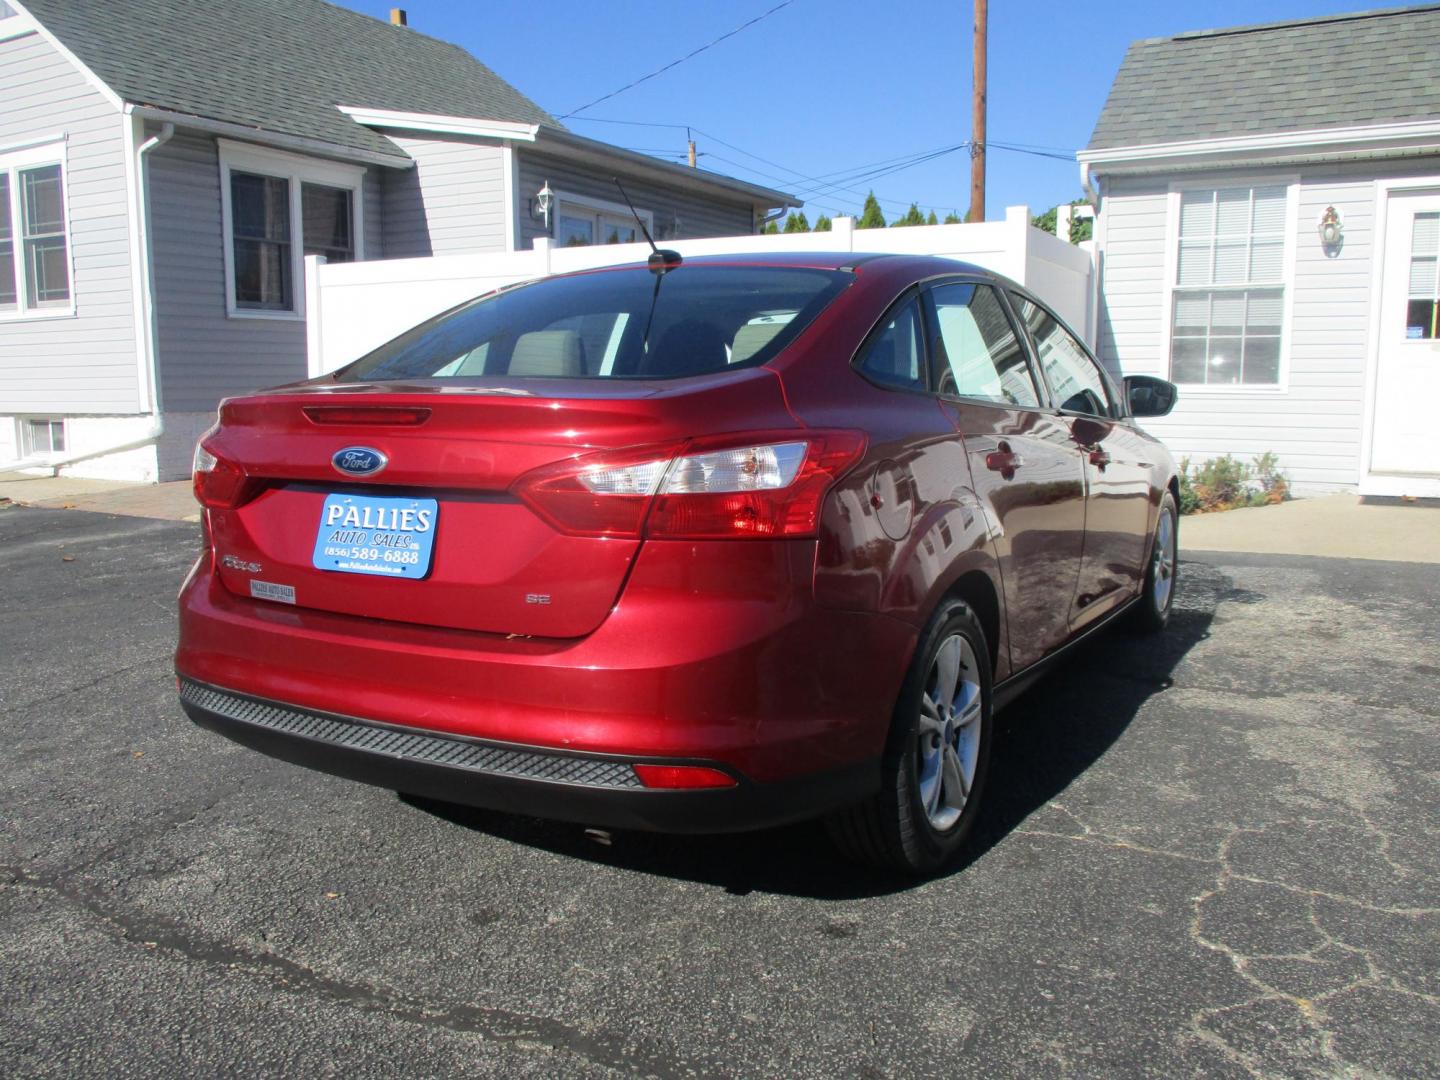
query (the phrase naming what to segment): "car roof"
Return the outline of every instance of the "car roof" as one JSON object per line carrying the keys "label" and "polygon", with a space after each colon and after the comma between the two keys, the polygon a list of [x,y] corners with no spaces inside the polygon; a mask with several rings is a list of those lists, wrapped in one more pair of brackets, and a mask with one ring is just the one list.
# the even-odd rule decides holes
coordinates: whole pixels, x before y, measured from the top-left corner
{"label": "car roof", "polygon": [[[838,270],[854,270],[866,266],[893,271],[911,270],[917,278],[946,273],[970,273],[991,277],[996,276],[993,272],[972,264],[936,256],[876,252],[872,253],[832,251],[802,252],[756,252],[685,256],[682,265],[735,266],[764,266]],[[631,269],[646,266],[642,261],[594,269],[603,270]]]}

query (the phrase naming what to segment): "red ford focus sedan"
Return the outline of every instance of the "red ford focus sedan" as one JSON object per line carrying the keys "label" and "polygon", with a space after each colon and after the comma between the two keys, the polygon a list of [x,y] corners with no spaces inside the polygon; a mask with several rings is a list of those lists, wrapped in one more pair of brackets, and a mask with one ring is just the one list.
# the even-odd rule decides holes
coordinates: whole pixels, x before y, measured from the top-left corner
{"label": "red ford focus sedan", "polygon": [[921,873],[941,866],[961,845],[981,805],[995,712],[1068,645],[1121,617],[1143,629],[1163,629],[1172,602],[1177,556],[1177,474],[1169,453],[1133,421],[1170,410],[1174,386],[1139,376],[1117,388],[1065,323],[1027,290],[982,269],[934,257],[826,255],[689,258],[659,252],[650,263],[553,277],[484,295],[423,324],[330,376],[225,402],[196,452],[195,491],[205,510],[206,548],[182,588],[177,668],[182,706],[195,722],[284,760],[412,794],[595,825],[688,832],[740,830],[824,816],[841,850],[868,861]]}

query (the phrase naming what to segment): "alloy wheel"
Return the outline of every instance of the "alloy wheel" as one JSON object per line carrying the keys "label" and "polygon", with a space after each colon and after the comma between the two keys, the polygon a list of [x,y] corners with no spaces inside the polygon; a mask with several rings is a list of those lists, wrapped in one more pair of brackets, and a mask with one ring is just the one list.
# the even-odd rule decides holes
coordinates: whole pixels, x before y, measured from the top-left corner
{"label": "alloy wheel", "polygon": [[942,832],[956,825],[965,807],[974,781],[979,754],[982,726],[980,722],[983,706],[979,664],[969,639],[958,633],[947,637],[936,652],[922,697],[917,744],[917,768],[920,800],[932,828]]}
{"label": "alloy wheel", "polygon": [[1152,571],[1153,591],[1152,599],[1157,613],[1164,613],[1168,607],[1173,587],[1176,546],[1175,514],[1162,507],[1154,547]]}

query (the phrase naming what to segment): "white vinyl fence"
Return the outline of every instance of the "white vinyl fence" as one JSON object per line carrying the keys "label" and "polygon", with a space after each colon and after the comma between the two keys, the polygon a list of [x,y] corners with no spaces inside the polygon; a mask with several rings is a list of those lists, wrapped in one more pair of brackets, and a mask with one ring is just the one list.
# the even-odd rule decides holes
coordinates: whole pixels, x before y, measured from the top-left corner
{"label": "white vinyl fence", "polygon": [[[331,371],[359,357],[425,319],[463,301],[508,283],[597,266],[644,261],[650,250],[646,244],[558,248],[543,238],[529,251],[328,264],[321,257],[306,257],[309,371],[312,376]],[[1030,225],[1029,208],[1010,207],[1003,221],[856,231],[852,218],[836,218],[831,232],[736,236],[666,242],[665,246],[686,255],[811,251],[943,255],[994,270],[1022,283],[1044,299],[1088,341],[1094,342],[1092,245],[1074,246]]]}

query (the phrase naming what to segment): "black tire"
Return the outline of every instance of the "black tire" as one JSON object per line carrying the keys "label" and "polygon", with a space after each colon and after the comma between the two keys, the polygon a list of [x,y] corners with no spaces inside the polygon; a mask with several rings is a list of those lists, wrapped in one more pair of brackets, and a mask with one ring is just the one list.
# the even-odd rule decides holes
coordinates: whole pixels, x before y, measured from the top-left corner
{"label": "black tire", "polygon": [[[961,849],[980,810],[989,761],[993,727],[991,713],[992,662],[982,626],[970,608],[959,600],[942,603],[922,636],[899,695],[883,760],[881,790],[867,801],[831,815],[826,822],[832,841],[845,856],[876,867],[911,874],[931,874],[946,865]],[[941,646],[957,635],[967,641],[979,690],[979,715],[970,722],[979,726],[973,773],[957,820],[938,829],[922,801],[921,752],[922,707]],[[927,736],[938,742],[939,734]]]}
{"label": "black tire", "polygon": [[[1146,634],[1158,633],[1164,630],[1169,621],[1178,582],[1178,510],[1173,495],[1167,490],[1162,499],[1154,531],[1147,550],[1146,573],[1141,595],[1133,610],[1130,626],[1135,632]],[[1163,546],[1167,521],[1169,526],[1168,554]]]}

